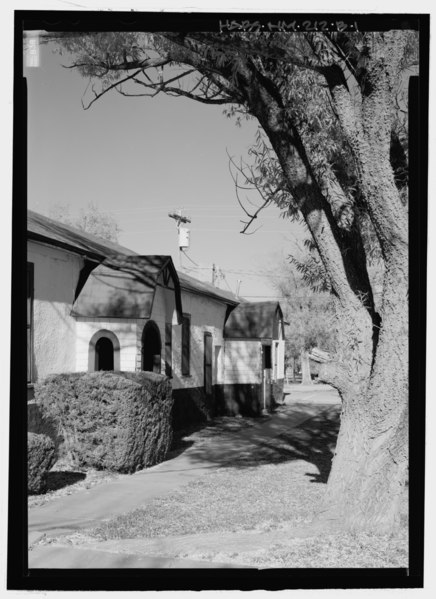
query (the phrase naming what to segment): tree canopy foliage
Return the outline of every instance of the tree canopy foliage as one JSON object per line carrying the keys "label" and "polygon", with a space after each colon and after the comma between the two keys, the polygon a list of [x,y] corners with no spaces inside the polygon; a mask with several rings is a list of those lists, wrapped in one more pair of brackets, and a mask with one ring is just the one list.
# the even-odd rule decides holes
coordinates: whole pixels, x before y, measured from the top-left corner
{"label": "tree canopy foliage", "polygon": [[51,205],[49,211],[49,216],[54,219],[101,238],[118,243],[118,238],[121,231],[117,222],[110,214],[106,213],[100,209],[97,203],[93,202],[89,202],[86,208],[82,208],[77,218],[70,215],[70,206],[57,203]]}
{"label": "tree canopy foliage", "polygon": [[308,259],[304,253],[294,253],[292,262],[284,260],[275,268],[271,280],[281,298],[280,302],[283,310],[284,319],[287,323],[286,332],[286,358],[299,358],[301,352],[308,351],[316,347],[334,353],[336,349],[335,320],[335,308],[332,294],[327,290],[314,289],[312,283],[304,279],[304,275],[299,271],[296,265],[299,261]]}

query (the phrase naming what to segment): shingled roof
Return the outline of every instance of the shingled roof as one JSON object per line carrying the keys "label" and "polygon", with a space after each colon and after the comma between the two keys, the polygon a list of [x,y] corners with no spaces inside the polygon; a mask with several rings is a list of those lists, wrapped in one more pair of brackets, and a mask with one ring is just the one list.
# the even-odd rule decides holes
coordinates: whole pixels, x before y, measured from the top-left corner
{"label": "shingled roof", "polygon": [[179,323],[183,322],[179,280],[170,256],[156,256],[124,255],[119,254],[106,259],[91,272],[75,301],[71,313],[76,316],[93,317],[124,318],[150,318],[156,290],[161,274],[165,283],[169,288],[174,290],[176,307]]}
{"label": "shingled roof", "polygon": [[198,280],[185,273],[179,272],[178,273],[181,289],[186,291],[204,295],[225,303],[232,306],[237,306],[240,301],[233,293],[218,288],[206,282]]}
{"label": "shingled roof", "polygon": [[[140,264],[144,267],[143,276],[154,278],[155,270],[164,261],[172,258],[168,256],[140,256],[131,250],[111,241],[103,239],[32,211],[28,209],[28,239],[50,244],[79,254],[103,264],[95,269],[93,275],[105,278],[107,294],[100,292],[96,296],[96,288],[91,293],[91,289],[88,285],[86,293],[90,293],[96,298],[105,295],[106,309],[114,309],[115,304],[106,303],[110,294],[114,300],[114,293],[109,294],[109,281],[111,276],[119,278],[117,285],[121,285],[120,272],[109,275],[110,268],[117,270],[114,264],[119,264],[122,257],[130,257],[124,264],[128,270],[134,263],[137,277]],[[203,281],[198,280],[184,273],[175,271],[182,289],[189,292],[206,296],[226,304],[231,307],[238,305],[239,300],[233,293],[225,291]],[[87,311],[92,307],[84,305],[83,284],[81,280],[76,291],[76,296],[80,295],[80,303],[76,299],[74,310]],[[126,293],[121,301],[121,290],[118,288],[118,304],[121,309],[121,303],[135,312],[134,304],[136,300],[129,302]],[[128,282],[123,276],[124,284],[132,289],[133,279]],[[141,294],[146,292],[143,285]]]}
{"label": "shingled roof", "polygon": [[66,249],[75,253],[79,253],[88,257],[100,261],[110,256],[122,254],[128,255],[136,253],[118,244],[108,240],[102,239],[94,235],[85,232],[32,211],[28,209],[27,220],[27,233],[28,239],[31,239]]}
{"label": "shingled roof", "polygon": [[229,338],[254,339],[279,339],[279,326],[281,326],[283,334],[283,314],[279,302],[269,301],[265,302],[245,302],[238,305],[231,313],[226,323],[224,331],[224,337]]}

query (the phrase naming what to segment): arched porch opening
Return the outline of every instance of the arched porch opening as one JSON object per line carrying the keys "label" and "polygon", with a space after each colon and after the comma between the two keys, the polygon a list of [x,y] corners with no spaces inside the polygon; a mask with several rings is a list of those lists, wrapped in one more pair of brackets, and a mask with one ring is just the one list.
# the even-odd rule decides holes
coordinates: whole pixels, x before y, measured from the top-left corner
{"label": "arched porch opening", "polygon": [[142,334],[141,355],[142,353],[141,364],[142,371],[151,371],[157,373],[161,373],[161,354],[162,348],[160,332],[158,327],[154,321],[149,321],[145,326]]}
{"label": "arched porch opening", "polygon": [[90,340],[88,358],[88,371],[105,371],[120,370],[120,344],[116,335],[110,331],[102,329],[96,332]]}

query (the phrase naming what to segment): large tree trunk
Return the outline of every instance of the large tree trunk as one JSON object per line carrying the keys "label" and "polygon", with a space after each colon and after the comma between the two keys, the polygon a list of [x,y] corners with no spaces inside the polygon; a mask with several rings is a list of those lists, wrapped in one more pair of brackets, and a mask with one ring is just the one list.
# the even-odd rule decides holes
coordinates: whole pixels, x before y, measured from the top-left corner
{"label": "large tree trunk", "polygon": [[[398,522],[398,512],[399,502],[407,480],[408,464],[408,306],[407,253],[401,263],[388,268],[385,277],[382,322],[376,355],[367,385],[345,385],[341,387],[342,404],[341,425],[334,458],[320,517],[322,522],[332,528],[361,529],[380,533],[391,531]],[[368,351],[368,360],[373,352]]]}
{"label": "large tree trunk", "polygon": [[302,379],[301,382],[302,385],[308,385],[312,384],[312,380],[311,376],[310,367],[309,355],[307,351],[302,350],[300,354]]}

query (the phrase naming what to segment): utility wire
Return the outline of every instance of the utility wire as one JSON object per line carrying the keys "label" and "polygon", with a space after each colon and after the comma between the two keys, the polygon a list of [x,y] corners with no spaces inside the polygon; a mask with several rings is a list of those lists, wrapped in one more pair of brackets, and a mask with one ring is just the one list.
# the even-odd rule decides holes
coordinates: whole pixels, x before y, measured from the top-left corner
{"label": "utility wire", "polygon": [[180,250],[185,257],[189,259],[191,263],[193,263],[197,268],[198,266],[198,264],[192,260],[188,254],[182,249]]}

